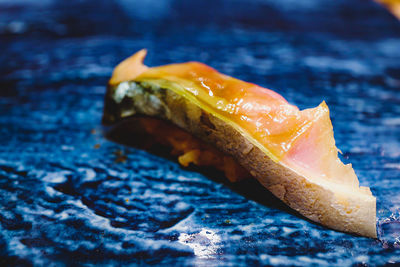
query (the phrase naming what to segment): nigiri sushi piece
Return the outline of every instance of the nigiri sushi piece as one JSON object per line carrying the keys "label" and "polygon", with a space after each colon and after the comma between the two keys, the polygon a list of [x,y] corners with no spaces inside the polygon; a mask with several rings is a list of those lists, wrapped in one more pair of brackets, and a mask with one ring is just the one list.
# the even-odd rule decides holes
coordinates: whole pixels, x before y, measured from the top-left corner
{"label": "nigiri sushi piece", "polygon": [[[103,122],[108,123],[115,123],[123,119],[137,115],[143,115],[169,122],[178,127],[177,132],[164,130],[164,126],[152,123],[142,124],[150,134],[164,136],[167,143],[176,149],[182,141],[187,143],[181,151],[180,164],[217,165],[233,181],[251,176],[290,207],[311,220],[336,230],[376,238],[376,200],[368,187],[361,186],[351,164],[344,165],[338,157],[328,107],[324,101],[318,107],[302,110],[290,104],[280,95],[272,90],[225,75],[206,65],[198,62],[181,63],[149,68],[143,64],[147,50],[142,50],[117,65],[110,79],[106,95]],[[187,136],[173,140],[182,130]],[[230,169],[238,170],[229,173]]]}

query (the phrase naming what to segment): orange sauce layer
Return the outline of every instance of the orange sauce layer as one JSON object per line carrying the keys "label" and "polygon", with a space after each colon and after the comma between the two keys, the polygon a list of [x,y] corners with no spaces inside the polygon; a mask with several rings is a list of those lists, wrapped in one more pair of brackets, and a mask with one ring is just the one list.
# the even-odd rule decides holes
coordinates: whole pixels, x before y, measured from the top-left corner
{"label": "orange sauce layer", "polygon": [[171,154],[178,157],[178,161],[182,166],[186,167],[192,164],[199,166],[215,167],[218,170],[223,171],[225,175],[232,183],[247,178],[251,178],[250,174],[231,157],[226,155],[209,145],[201,141],[192,135],[177,127],[157,119],[149,118],[138,118],[135,123],[148,134],[152,136],[154,141],[172,148]]}
{"label": "orange sauce layer", "polygon": [[110,83],[117,83],[127,79],[156,85],[162,88],[167,88],[189,99],[204,109],[240,130],[247,137],[260,145],[264,152],[274,160],[279,161],[301,173],[310,177],[322,178],[336,180],[358,186],[358,180],[350,165],[344,165],[338,158],[328,108],[324,102],[318,107],[301,111],[295,106],[290,104],[281,96],[272,90],[227,76],[204,64],[195,62],[168,65],[150,68],[144,67],[142,60],[147,52],[143,50],[121,63],[124,67],[117,66]]}

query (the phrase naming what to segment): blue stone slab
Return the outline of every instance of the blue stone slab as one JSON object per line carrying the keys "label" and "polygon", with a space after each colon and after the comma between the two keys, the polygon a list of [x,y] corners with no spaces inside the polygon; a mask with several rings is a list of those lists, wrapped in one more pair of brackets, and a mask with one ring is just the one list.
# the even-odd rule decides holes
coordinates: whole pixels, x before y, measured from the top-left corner
{"label": "blue stone slab", "polygon": [[[400,264],[400,23],[381,6],[372,1],[270,0],[235,0],[197,1],[163,0],[131,1],[126,0],[104,1],[2,0],[0,7],[0,265],[130,265],[143,264],[189,266],[287,265],[292,266],[367,266]],[[333,231],[304,219],[286,207],[255,181],[245,181],[235,184],[228,183],[221,173],[181,167],[174,159],[131,147],[121,140],[107,139],[101,121],[105,86],[114,66],[120,61],[141,48],[147,48],[149,53],[146,63],[151,66],[192,60],[201,61],[227,74],[273,89],[301,108],[315,107],[324,99],[330,107],[337,145],[343,153],[343,161],[352,163],[362,185],[370,187],[377,200],[377,223],[379,239],[375,240]]]}

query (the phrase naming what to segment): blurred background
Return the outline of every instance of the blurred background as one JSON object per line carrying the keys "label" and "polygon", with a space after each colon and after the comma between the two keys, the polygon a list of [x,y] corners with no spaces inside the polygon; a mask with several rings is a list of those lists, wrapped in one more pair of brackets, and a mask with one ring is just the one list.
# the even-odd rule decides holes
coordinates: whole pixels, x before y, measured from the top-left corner
{"label": "blurred background", "polygon": [[[173,0],[68,0],[0,0],[0,260],[3,265],[149,264],[186,265],[299,265],[342,266],[395,265],[400,263],[400,27],[397,1],[382,0],[388,7],[374,1],[282,0],[212,0],[195,1]],[[219,172],[203,172],[195,168],[181,168],[174,159],[158,156],[105,138],[101,122],[105,87],[115,65],[141,48],[149,49],[145,64],[150,66],[194,60],[203,62],[226,74],[273,89],[301,108],[315,107],[325,99],[330,108],[337,146],[343,151],[342,160],[352,163],[362,185],[369,186],[377,199],[378,241],[333,231],[305,220],[289,210],[253,180],[229,185]]]}

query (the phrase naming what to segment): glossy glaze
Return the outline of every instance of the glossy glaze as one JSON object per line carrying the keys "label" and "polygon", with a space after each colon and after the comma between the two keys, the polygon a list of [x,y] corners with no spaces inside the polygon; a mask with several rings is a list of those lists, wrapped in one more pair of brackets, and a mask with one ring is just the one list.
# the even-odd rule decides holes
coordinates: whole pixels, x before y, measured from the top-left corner
{"label": "glossy glaze", "polygon": [[203,109],[220,118],[237,129],[265,152],[269,157],[286,165],[307,177],[314,180],[326,179],[358,188],[359,183],[355,174],[350,165],[344,165],[338,157],[328,108],[324,101],[316,108],[301,111],[295,106],[290,104],[280,95],[272,90],[225,75],[206,65],[198,62],[181,63],[149,68],[142,64],[146,54],[146,50],[141,50],[117,66],[110,81],[111,86],[120,82],[133,80],[142,83],[146,86],[153,86],[170,89],[192,101]]}

